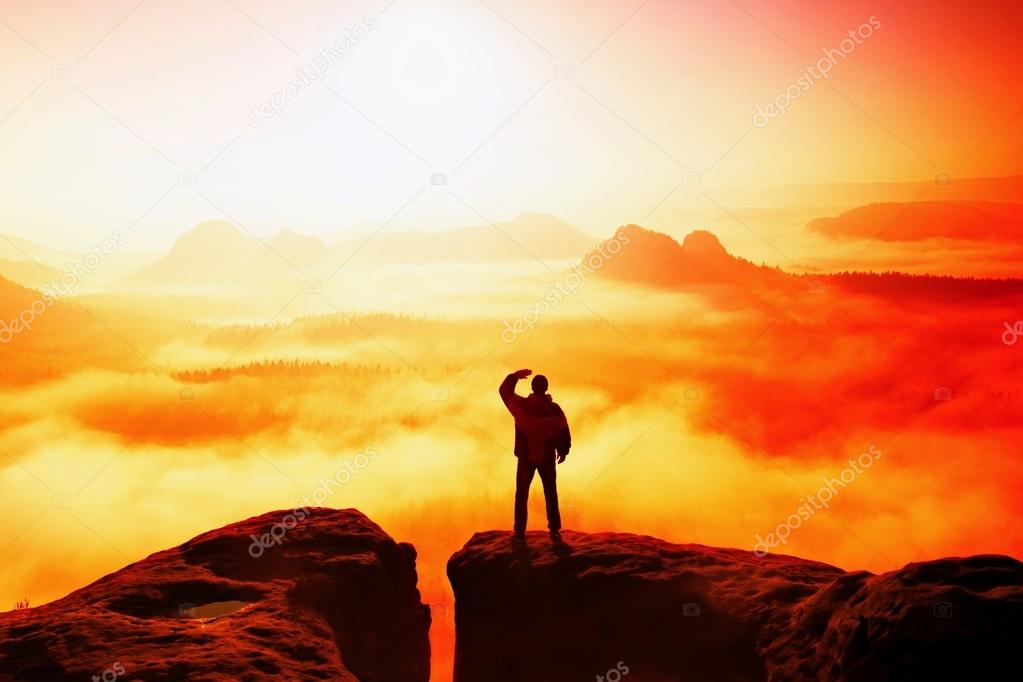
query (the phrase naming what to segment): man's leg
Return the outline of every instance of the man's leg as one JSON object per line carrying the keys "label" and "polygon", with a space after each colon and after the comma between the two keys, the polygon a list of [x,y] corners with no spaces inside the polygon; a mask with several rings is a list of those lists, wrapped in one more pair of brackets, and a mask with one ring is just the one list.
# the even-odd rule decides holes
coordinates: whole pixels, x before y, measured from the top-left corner
{"label": "man's leg", "polygon": [[536,467],[528,462],[525,457],[517,458],[516,483],[514,513],[514,529],[516,534],[521,534],[525,532],[527,524],[529,489],[535,473]]}
{"label": "man's leg", "polygon": [[561,528],[561,521],[556,481],[556,465],[553,457],[548,457],[538,468],[544,492],[549,531],[556,534]]}

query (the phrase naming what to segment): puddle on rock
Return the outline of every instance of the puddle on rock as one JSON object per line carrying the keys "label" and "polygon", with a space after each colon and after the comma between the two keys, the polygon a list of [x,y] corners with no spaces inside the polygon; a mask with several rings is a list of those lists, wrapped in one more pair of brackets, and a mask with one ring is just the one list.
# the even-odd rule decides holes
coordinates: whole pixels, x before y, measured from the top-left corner
{"label": "puddle on rock", "polygon": [[229,600],[209,603],[200,605],[188,604],[184,604],[180,607],[179,612],[180,617],[188,619],[197,619],[208,620],[222,617],[237,612],[251,603],[237,600]]}

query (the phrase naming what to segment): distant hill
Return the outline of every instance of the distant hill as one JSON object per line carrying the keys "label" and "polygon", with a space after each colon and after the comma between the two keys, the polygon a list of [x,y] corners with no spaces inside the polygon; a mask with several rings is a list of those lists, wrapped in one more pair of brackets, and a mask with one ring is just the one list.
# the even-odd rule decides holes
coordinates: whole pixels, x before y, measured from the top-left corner
{"label": "distant hill", "polygon": [[62,268],[67,261],[75,261],[81,258],[81,254],[70,251],[62,251],[42,246],[31,241],[11,234],[0,233],[0,260],[37,262],[51,267]]}
{"label": "distant hill", "polygon": [[939,298],[947,302],[962,302],[995,296],[1023,296],[1023,279],[980,279],[887,272],[883,273],[841,272],[812,275],[787,273],[779,269],[755,264],[729,254],[714,234],[704,231],[693,231],[680,243],[669,236],[634,225],[628,225],[618,229],[614,238],[627,245],[610,258],[601,256],[602,246],[595,249],[581,261],[581,265],[600,263],[600,268],[594,268],[597,277],[672,290],[707,293],[713,289],[718,303],[750,304],[760,299],[758,295],[773,291],[799,295],[822,283],[827,290],[883,297],[892,296]]}
{"label": "distant hill", "polygon": [[1023,239],[1023,205],[1011,203],[949,201],[933,202],[872,204],[850,210],[834,217],[817,218],[808,224],[808,229],[834,238],[876,239],[889,242],[910,242],[936,238],[988,242],[1017,242]]}
{"label": "distant hill", "polygon": [[0,321],[8,324],[17,317],[29,321],[33,333],[24,335],[35,337],[41,341],[44,336],[50,335],[46,343],[55,346],[57,338],[63,339],[72,337],[84,326],[93,327],[94,323],[86,312],[76,303],[67,298],[56,298],[35,289],[26,287],[0,276]]}
{"label": "distant hill", "polygon": [[598,240],[556,217],[544,214],[523,214],[512,221],[437,232],[390,232],[385,230],[371,239],[365,238],[338,243],[332,250],[340,263],[353,254],[361,261],[379,263],[423,264],[436,263],[509,263],[536,260],[562,260],[579,258],[596,244]]}
{"label": "distant hill", "polygon": [[717,199],[730,205],[741,205],[765,207],[781,207],[799,204],[813,204],[821,206],[858,206],[878,202],[896,203],[918,201],[962,201],[1017,202],[1023,195],[1023,175],[999,177],[975,178],[944,177],[940,172],[933,177],[905,182],[825,183],[776,185],[753,189],[735,190],[731,192],[723,190],[716,195]]}
{"label": "distant hill", "polygon": [[39,289],[62,277],[65,271],[40,263],[26,260],[8,259],[0,258],[0,276],[24,286],[32,288]]}
{"label": "distant hill", "polygon": [[[13,355],[7,357],[8,362],[0,362],[0,386],[29,377],[52,376],[55,366],[71,364],[81,359],[76,357],[79,348],[89,348],[92,353],[100,347],[97,337],[103,342],[109,341],[101,336],[109,333],[101,329],[90,316],[76,304],[47,296],[42,293],[0,277],[0,349],[11,354],[28,353],[31,359],[27,362],[13,361]],[[57,347],[62,352],[53,352]]]}
{"label": "distant hill", "polygon": [[600,246],[581,261],[587,263],[600,262],[599,275],[614,279],[670,287],[698,284],[734,283],[741,286],[750,283],[779,283],[789,276],[776,269],[756,265],[747,260],[733,256],[727,252],[716,236],[706,231],[694,231],[687,235],[681,243],[664,234],[633,225],[620,227],[614,238],[625,245],[617,255],[603,258]]}
{"label": "distant hill", "polygon": [[137,350],[145,338],[155,339],[166,338],[170,331],[181,326],[176,322],[159,322],[160,326],[153,326],[153,318],[148,316],[143,324],[136,318],[144,314],[151,299],[131,308],[118,310],[80,296],[55,298],[0,277],[0,389],[29,386],[74,374],[84,369],[132,372],[153,366],[149,358]]}
{"label": "distant hill", "polygon": [[[61,250],[41,245],[29,240],[9,234],[0,234],[0,275],[28,287],[39,289],[59,278],[71,269],[82,273],[78,266],[85,263],[93,249],[79,251]],[[82,293],[120,284],[124,278],[150,263],[156,258],[155,254],[144,251],[133,251],[129,248],[120,248],[115,252],[104,249],[106,255],[101,266],[90,270],[77,281],[74,293]]]}
{"label": "distant hill", "polygon": [[[228,222],[216,221],[201,224],[179,238],[168,253],[129,278],[128,283],[136,285],[165,285],[184,287],[230,284],[245,285],[271,278],[288,277],[299,280],[302,275],[288,264],[286,256],[276,254],[271,243],[264,243]],[[304,245],[283,234],[278,240],[279,248],[286,250],[302,249]]]}
{"label": "distant hill", "polygon": [[42,297],[41,293],[16,283],[0,275],[0,320],[9,321],[19,315],[21,311],[31,306],[33,302]]}
{"label": "distant hill", "polygon": [[554,217],[540,214],[526,214],[510,222],[438,232],[382,232],[330,245],[315,236],[304,235],[287,230],[272,238],[260,240],[230,223],[221,221],[202,223],[179,238],[168,253],[127,279],[129,285],[183,288],[216,285],[246,285],[274,279],[298,280],[328,274],[347,261],[364,265],[460,263],[488,264],[577,259],[597,243],[595,238]]}
{"label": "distant hill", "polygon": [[270,247],[284,258],[300,267],[310,267],[326,259],[329,255],[327,245],[318,237],[300,234],[289,230],[284,230],[277,236],[267,242]]}

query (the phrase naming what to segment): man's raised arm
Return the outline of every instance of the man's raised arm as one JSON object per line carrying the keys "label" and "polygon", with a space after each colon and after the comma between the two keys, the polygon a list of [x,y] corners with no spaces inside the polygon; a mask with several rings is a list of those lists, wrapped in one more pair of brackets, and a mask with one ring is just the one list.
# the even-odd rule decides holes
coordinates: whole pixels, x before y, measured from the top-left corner
{"label": "man's raised arm", "polygon": [[504,379],[499,388],[499,394],[511,414],[517,419],[523,414],[517,403],[519,397],[515,392],[516,385],[519,380],[528,376],[531,374],[531,370],[523,369],[510,374]]}

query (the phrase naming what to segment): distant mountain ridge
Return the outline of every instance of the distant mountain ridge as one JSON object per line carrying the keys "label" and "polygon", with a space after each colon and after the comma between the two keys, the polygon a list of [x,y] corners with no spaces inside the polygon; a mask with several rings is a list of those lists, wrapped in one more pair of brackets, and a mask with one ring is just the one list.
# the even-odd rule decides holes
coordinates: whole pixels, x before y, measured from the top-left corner
{"label": "distant mountain ridge", "polygon": [[329,244],[317,237],[286,230],[267,240],[247,233],[231,223],[221,221],[202,223],[180,237],[169,252],[131,277],[127,283],[134,285],[199,286],[221,284],[241,284],[268,279],[296,279],[328,273],[348,262],[358,265],[418,265],[447,263],[486,264],[509,264],[522,262],[578,259],[599,240],[565,222],[545,214],[525,214],[509,222],[437,232],[389,232],[385,230],[360,238]]}
{"label": "distant mountain ridge", "polygon": [[338,243],[334,248],[340,252],[359,247],[365,243],[359,254],[365,260],[384,263],[508,263],[538,259],[547,260],[577,259],[597,243],[598,239],[583,232],[574,226],[553,216],[544,214],[526,213],[511,221],[438,232],[383,232],[369,241],[361,240]]}
{"label": "distant mountain ridge", "polygon": [[19,261],[36,262],[53,267],[62,268],[67,260],[78,260],[82,254],[72,251],[66,251],[49,248],[15,235],[0,232],[0,258],[12,261]]}
{"label": "distant mountain ridge", "polygon": [[[179,238],[167,253],[128,279],[128,284],[194,286],[256,281],[260,278],[280,276],[289,265],[265,243],[243,231],[230,222],[214,221],[200,224]],[[295,277],[299,276],[297,269],[292,271]]]}
{"label": "distant mountain ridge", "polygon": [[[714,233],[702,230],[692,232],[680,243],[668,235],[631,224],[619,228],[614,238],[625,245],[616,255],[605,259],[599,271],[600,275],[615,279],[667,287],[677,287],[693,284],[776,282],[788,276],[777,269],[756,265],[745,259],[729,254]],[[582,260],[585,262],[602,251],[599,247]]]}
{"label": "distant mountain ridge", "polygon": [[598,277],[670,290],[699,290],[708,287],[731,287],[741,294],[740,299],[749,299],[755,292],[778,291],[798,293],[821,285],[835,287],[848,292],[882,296],[905,295],[969,299],[973,297],[1009,295],[1023,295],[1023,279],[982,279],[927,275],[913,275],[897,272],[837,272],[812,275],[789,273],[777,268],[754,264],[746,259],[729,254],[714,234],[701,230],[692,232],[680,243],[670,236],[634,225],[620,227],[613,239],[627,244],[610,258],[599,255],[608,251],[599,246],[581,260],[584,264],[592,259],[602,261]]}
{"label": "distant mountain ridge", "polygon": [[26,239],[9,234],[0,233],[0,277],[10,280],[27,287],[40,288],[62,276],[66,263],[80,260],[82,255],[71,252],[61,251],[42,246]]}
{"label": "distant mountain ridge", "polygon": [[[14,376],[45,374],[47,368],[56,361],[46,355],[53,352],[54,338],[73,339],[72,343],[85,342],[95,349],[97,342],[96,331],[103,328],[97,326],[93,318],[76,303],[33,289],[24,287],[0,275],[0,348],[2,352],[14,354],[24,352],[36,354],[42,349],[43,355],[35,355],[31,361],[23,364],[11,361],[13,356],[8,356],[5,362],[0,362],[0,384],[8,383]],[[102,335],[108,335],[107,330],[102,330]]]}
{"label": "distant mountain ridge", "polygon": [[60,279],[64,271],[41,263],[23,260],[0,259],[0,276],[20,285],[36,289],[40,289],[53,282]]}
{"label": "distant mountain ridge", "polygon": [[774,185],[722,194],[719,200],[734,204],[756,205],[765,208],[811,203],[820,206],[854,207],[880,202],[910,202],[924,200],[1014,202],[1023,197],[1023,174],[998,177],[959,177],[938,171],[933,177],[910,181],[892,182],[851,182],[805,183]]}
{"label": "distant mountain ridge", "polygon": [[807,229],[835,238],[875,239],[890,242],[910,242],[941,238],[977,242],[1019,242],[1023,237],[1023,204],[979,201],[929,201],[910,203],[879,203],[858,207],[835,216],[818,218],[808,224]]}
{"label": "distant mountain ridge", "polygon": [[36,300],[41,298],[41,293],[23,286],[0,275],[0,318],[7,320],[18,315],[20,311],[30,306]]}

